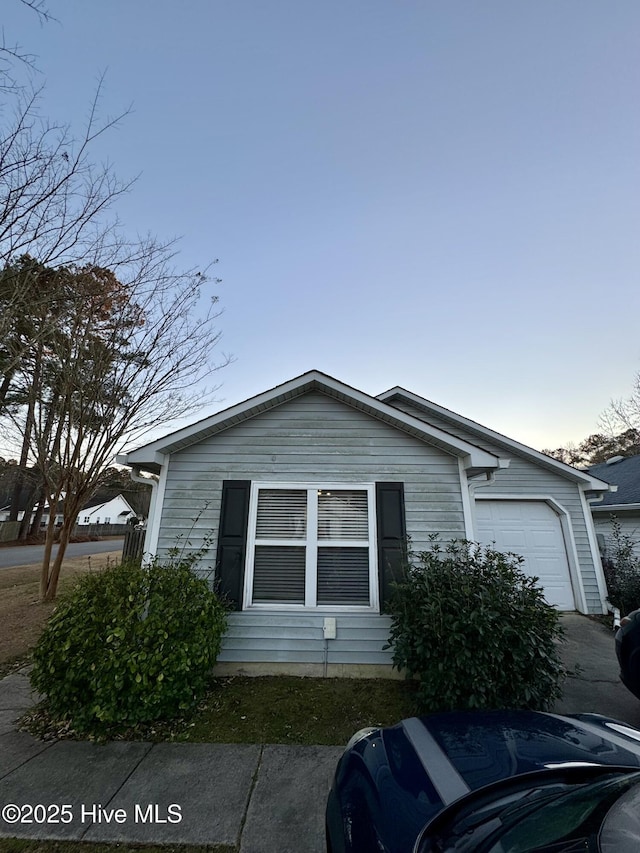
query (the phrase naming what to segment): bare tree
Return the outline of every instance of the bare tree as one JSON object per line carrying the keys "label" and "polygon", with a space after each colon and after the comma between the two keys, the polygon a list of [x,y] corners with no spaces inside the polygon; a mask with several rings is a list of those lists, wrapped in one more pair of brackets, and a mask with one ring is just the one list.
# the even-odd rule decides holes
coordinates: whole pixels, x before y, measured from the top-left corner
{"label": "bare tree", "polygon": [[635,443],[630,442],[630,450],[634,453],[640,452],[640,371],[634,377],[631,393],[628,397],[613,400],[600,418],[600,425],[609,435],[623,432],[631,438],[635,437]]}
{"label": "bare tree", "polygon": [[[75,140],[70,127],[50,124],[38,116],[38,92],[16,96],[10,120],[0,127],[0,264],[4,270],[2,313],[0,317],[0,339],[16,316],[20,316],[32,294],[16,261],[25,253],[50,266],[63,263],[83,262],[98,264],[111,259],[117,239],[117,220],[106,216],[120,196],[129,190],[134,181],[120,181],[109,164],[96,166],[89,155],[98,138],[116,126],[126,113],[100,121],[98,107],[102,89],[102,79],[96,91],[82,136]],[[38,298],[46,299],[44,291]]]}
{"label": "bare tree", "polygon": [[[3,27],[0,31],[0,91],[8,92],[20,90],[21,86],[15,72],[16,66],[33,72],[36,68],[36,57],[26,52],[17,41],[9,41]],[[34,12],[41,25],[54,20],[43,0],[20,0],[21,4]]]}
{"label": "bare tree", "polygon": [[[121,448],[154,427],[194,411],[211,400],[216,388],[202,386],[210,375],[230,361],[227,355],[215,360],[215,348],[219,340],[217,296],[213,290],[219,279],[208,280],[204,271],[175,271],[172,247],[147,240],[134,257],[120,264],[118,278],[111,270],[90,266],[69,266],[56,269],[55,299],[51,300],[56,312],[57,331],[53,338],[44,340],[42,366],[28,388],[28,399],[20,410],[20,425],[24,432],[24,419],[30,417],[30,457],[41,474],[51,511],[41,575],[41,599],[54,599],[64,554],[80,509],[98,485],[103,472]],[[64,520],[61,530],[56,530],[53,508],[64,500]],[[56,558],[52,559],[54,539],[60,540]]]}
{"label": "bare tree", "polygon": [[[0,48],[0,423],[17,429],[21,472],[34,467],[42,485],[41,506],[46,499],[51,509],[41,576],[41,598],[55,598],[61,565],[78,512],[99,483],[100,475],[124,443],[160,424],[194,411],[210,399],[214,389],[202,389],[203,381],[230,359],[213,360],[218,341],[216,296],[204,270],[175,270],[174,243],[125,238],[113,210],[118,199],[131,188],[132,182],[119,180],[110,164],[96,165],[92,156],[96,142],[128,113],[101,119],[99,107],[103,84],[100,79],[83,132],[76,136],[70,126],[48,122],[39,115],[41,91],[14,85],[1,61],[30,63],[31,57],[6,45]],[[45,21],[48,15],[42,0],[21,0]],[[64,499],[64,520],[61,531],[55,529],[55,508]],[[60,548],[52,561],[54,539],[59,533]]]}

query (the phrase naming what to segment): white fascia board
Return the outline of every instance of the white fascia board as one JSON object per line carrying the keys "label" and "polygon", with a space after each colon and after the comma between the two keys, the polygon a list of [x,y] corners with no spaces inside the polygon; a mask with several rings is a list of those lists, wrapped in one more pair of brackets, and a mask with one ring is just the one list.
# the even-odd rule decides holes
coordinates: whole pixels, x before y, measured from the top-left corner
{"label": "white fascia board", "polygon": [[162,467],[165,456],[230,426],[260,413],[308,391],[317,390],[324,391],[360,409],[368,410],[372,415],[400,428],[404,427],[425,440],[440,445],[454,455],[462,457],[466,468],[499,468],[498,457],[462,439],[458,438],[415,417],[407,414],[380,400],[342,383],[318,371],[310,371],[276,387],[143,446],[117,457],[119,464],[133,466],[153,463]]}
{"label": "white fascia board", "polygon": [[598,505],[590,504],[591,510],[593,512],[601,513],[608,512],[633,511],[640,511],[640,503],[630,503],[628,504],[624,504]]}
{"label": "white fascia board", "polygon": [[395,396],[401,396],[409,402],[452,420],[461,426],[477,432],[489,439],[510,448],[535,461],[557,469],[561,473],[582,484],[586,484],[587,488],[594,491],[610,491],[610,485],[604,481],[576,469],[523,444],[467,418],[404,389],[399,385],[378,395],[377,399],[385,401]]}
{"label": "white fascia board", "polygon": [[[123,454],[119,454],[116,458],[117,463],[129,467],[138,467],[146,471],[145,466],[156,466],[161,469],[166,460],[163,454],[153,450],[150,452],[148,447],[142,447]],[[151,473],[158,473],[156,470]]]}

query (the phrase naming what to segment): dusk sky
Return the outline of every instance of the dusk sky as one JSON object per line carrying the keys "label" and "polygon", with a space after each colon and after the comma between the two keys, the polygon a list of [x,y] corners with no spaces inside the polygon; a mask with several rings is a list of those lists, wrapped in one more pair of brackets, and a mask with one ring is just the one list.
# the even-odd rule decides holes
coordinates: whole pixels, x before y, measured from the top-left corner
{"label": "dusk sky", "polygon": [[101,109],[105,116],[133,106],[133,112],[95,148],[95,157],[110,160],[121,178],[141,176],[117,210],[129,232],[182,237],[180,262],[185,268],[219,258],[222,348],[237,361],[217,375],[220,404],[199,415],[231,405],[315,367],[371,395],[399,385],[538,449],[579,441],[598,429],[598,418],[612,398],[628,395],[640,363],[640,3],[636,0],[274,0],[47,0],[56,21],[43,25],[17,0],[3,0],[4,38],[35,54],[46,86],[41,113],[81,129],[100,74],[106,70]]}

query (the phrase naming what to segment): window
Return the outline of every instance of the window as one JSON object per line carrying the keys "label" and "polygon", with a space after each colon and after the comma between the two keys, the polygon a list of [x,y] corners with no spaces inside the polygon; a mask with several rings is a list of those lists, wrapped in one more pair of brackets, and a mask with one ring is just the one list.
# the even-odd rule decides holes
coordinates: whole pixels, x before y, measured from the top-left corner
{"label": "window", "polygon": [[372,609],[378,605],[376,565],[374,485],[351,486],[323,484],[252,484],[244,607],[338,607]]}
{"label": "window", "polygon": [[104,524],[110,524],[111,522],[111,518],[108,516],[106,516],[104,520]]}
{"label": "window", "polygon": [[85,516],[84,519],[83,523],[87,524],[90,523],[90,516]]}

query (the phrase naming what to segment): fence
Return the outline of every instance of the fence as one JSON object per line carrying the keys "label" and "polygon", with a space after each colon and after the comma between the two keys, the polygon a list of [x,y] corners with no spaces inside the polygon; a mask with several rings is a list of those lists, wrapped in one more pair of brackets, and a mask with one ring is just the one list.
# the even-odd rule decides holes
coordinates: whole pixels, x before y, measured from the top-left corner
{"label": "fence", "polygon": [[0,522],[0,542],[9,542],[17,539],[20,527],[20,521],[6,522]]}
{"label": "fence", "polygon": [[86,525],[75,525],[72,532],[72,537],[100,537],[121,536],[126,535],[127,531],[132,529],[131,525],[123,524],[88,524]]}
{"label": "fence", "polygon": [[[96,524],[92,525],[75,525],[72,531],[71,539],[100,538],[119,536],[125,535],[132,530],[131,525],[123,524]],[[21,524],[18,520],[14,522],[5,521],[0,523],[0,542],[10,542],[17,541]],[[46,526],[43,526],[39,533],[39,537],[43,542],[46,534]]]}
{"label": "fence", "polygon": [[143,552],[144,542],[146,531],[145,529],[137,529],[129,527],[125,534],[122,555],[122,560],[130,559],[132,560],[141,559]]}

